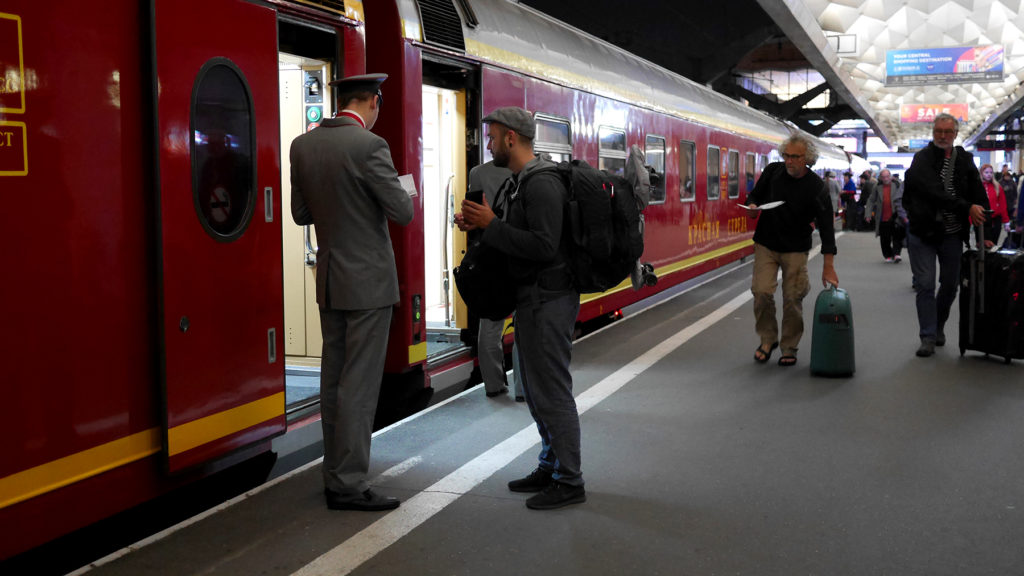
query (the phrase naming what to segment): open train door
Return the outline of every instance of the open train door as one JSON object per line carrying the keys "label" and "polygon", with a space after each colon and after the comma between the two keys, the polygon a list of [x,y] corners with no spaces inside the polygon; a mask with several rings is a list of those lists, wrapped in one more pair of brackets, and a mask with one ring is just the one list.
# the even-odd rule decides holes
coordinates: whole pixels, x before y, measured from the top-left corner
{"label": "open train door", "polygon": [[152,0],[157,135],[156,186],[159,224],[157,269],[160,298],[164,408],[163,445],[169,471],[174,472],[259,441],[285,430],[284,366],[282,344],[283,319],[279,128],[277,108],[277,26],[275,10],[240,0]]}

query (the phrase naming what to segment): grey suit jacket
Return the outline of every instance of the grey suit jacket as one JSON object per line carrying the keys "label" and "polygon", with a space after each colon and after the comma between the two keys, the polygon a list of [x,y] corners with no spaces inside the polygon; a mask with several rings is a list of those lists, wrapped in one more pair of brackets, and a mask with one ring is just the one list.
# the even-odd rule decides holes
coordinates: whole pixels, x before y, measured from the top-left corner
{"label": "grey suit jacket", "polygon": [[360,126],[353,118],[339,117],[324,120],[320,127],[295,139],[290,148],[293,218],[298,225],[314,224],[318,244],[316,277],[318,305],[325,308],[348,310],[363,310],[393,305],[400,300],[395,259],[387,223],[387,219],[406,226],[413,218],[413,201],[400,184],[386,141]]}

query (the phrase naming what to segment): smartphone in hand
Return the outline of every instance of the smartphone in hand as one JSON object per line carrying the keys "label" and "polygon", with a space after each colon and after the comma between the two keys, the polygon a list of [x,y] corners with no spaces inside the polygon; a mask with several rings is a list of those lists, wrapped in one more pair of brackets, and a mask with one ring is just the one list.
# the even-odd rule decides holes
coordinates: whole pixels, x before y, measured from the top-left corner
{"label": "smartphone in hand", "polygon": [[466,194],[466,199],[479,204],[483,204],[483,190],[476,190],[474,191],[468,191]]}

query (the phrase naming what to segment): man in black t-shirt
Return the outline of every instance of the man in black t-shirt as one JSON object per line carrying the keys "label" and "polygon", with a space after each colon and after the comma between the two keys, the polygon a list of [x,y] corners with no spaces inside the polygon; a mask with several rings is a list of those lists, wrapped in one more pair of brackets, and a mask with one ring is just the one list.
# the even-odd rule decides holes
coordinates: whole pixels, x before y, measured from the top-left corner
{"label": "man in black t-shirt", "polygon": [[[793,134],[779,146],[779,151],[784,161],[767,165],[747,200],[749,217],[758,219],[754,235],[755,257],[751,290],[754,298],[755,330],[761,340],[753,358],[760,363],[766,363],[775,347],[781,347],[780,367],[796,365],[796,355],[803,330],[802,303],[810,288],[807,271],[808,254],[812,244],[813,223],[817,225],[821,239],[821,251],[824,256],[822,279],[823,285],[838,285],[838,277],[834,268],[834,256],[837,252],[835,241],[833,212],[827,189],[822,179],[808,169],[817,162],[818,152],[814,143],[800,134]],[[778,284],[777,278],[780,267],[782,271],[783,315],[780,334],[774,297]],[[768,203],[782,202],[768,209]]]}

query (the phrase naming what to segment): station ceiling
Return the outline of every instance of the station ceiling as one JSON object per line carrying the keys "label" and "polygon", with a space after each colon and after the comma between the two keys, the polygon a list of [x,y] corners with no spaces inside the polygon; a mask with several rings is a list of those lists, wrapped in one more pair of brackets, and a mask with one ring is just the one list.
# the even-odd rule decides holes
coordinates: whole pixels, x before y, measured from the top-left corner
{"label": "station ceiling", "polygon": [[[527,5],[695,81],[735,97],[745,98],[754,106],[819,134],[843,118],[863,118],[889,145],[906,146],[911,139],[930,139],[930,124],[901,123],[900,104],[942,105],[967,103],[969,115],[960,132],[961,140],[970,145],[1019,115],[1024,94],[1024,0],[686,0],[639,0],[630,3],[614,0],[518,0]],[[922,86],[886,86],[886,51],[963,47],[1001,44],[1004,56],[1003,81]],[[809,86],[803,98],[781,101],[749,92],[737,78],[770,70],[816,70],[828,86]],[[809,108],[805,104],[827,87],[834,95],[828,106]]]}

